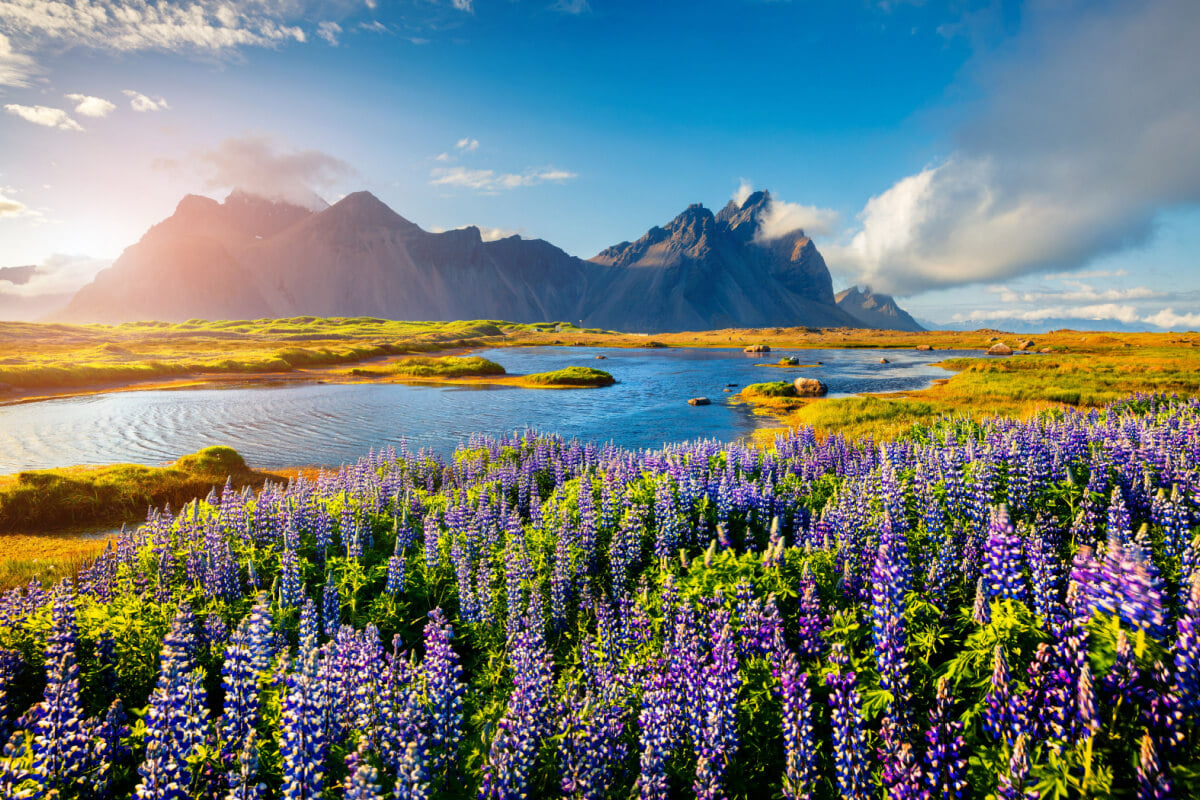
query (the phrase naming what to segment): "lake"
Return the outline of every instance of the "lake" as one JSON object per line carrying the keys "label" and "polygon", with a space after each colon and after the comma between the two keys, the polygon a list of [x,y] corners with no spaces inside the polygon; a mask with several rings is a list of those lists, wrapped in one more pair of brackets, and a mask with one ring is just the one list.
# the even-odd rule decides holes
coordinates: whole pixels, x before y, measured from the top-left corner
{"label": "lake", "polygon": [[[664,443],[705,438],[733,441],[772,421],[752,415],[748,407],[726,405],[725,386],[812,376],[827,383],[831,396],[919,389],[950,373],[931,364],[941,359],[978,352],[894,350],[777,350],[763,356],[732,349],[640,349],[551,347],[494,349],[477,353],[503,365],[512,374],[530,374],[574,365],[599,367],[611,373],[619,383],[601,389],[553,390],[489,387],[295,383],[206,389],[128,391],[0,407],[0,473],[73,465],[119,463],[162,464],[212,444],[237,448],[251,466],[265,469],[307,465],[335,467],[355,460],[369,449],[397,445],[405,438],[412,450],[427,447],[446,455],[473,433],[500,434],[535,426],[539,431],[630,448],[657,448]],[[805,363],[824,362],[821,367],[785,370],[756,366],[792,354]],[[685,401],[692,396],[709,396],[713,406],[691,407]]]}

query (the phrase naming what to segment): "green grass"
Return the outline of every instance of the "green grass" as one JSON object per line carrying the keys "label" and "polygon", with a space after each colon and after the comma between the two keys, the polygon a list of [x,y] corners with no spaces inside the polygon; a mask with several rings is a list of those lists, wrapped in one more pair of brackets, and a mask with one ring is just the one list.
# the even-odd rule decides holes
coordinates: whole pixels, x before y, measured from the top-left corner
{"label": "green grass", "polygon": [[588,367],[581,367],[573,366],[554,371],[523,376],[522,382],[532,385],[550,387],[560,386],[565,387],[600,387],[615,384],[615,379],[608,372]]}
{"label": "green grass", "polygon": [[389,366],[385,373],[399,376],[451,378],[505,375],[505,368],[495,362],[479,357],[458,357],[450,356],[438,358],[421,357],[407,358]]}
{"label": "green grass", "polygon": [[782,398],[796,398],[796,391],[793,383],[786,381],[756,383],[748,385],[742,390],[742,394],[747,397]]}
{"label": "green grass", "polygon": [[261,485],[269,476],[251,471],[237,452],[227,447],[211,447],[180,459],[171,466],[159,467],[125,464],[91,468],[81,467],[23,472],[0,479],[0,532],[43,532],[84,525],[113,526],[142,517],[150,506],[164,507],[169,502],[175,509],[192,499],[205,496],[214,487],[220,488],[231,477],[236,486]]}

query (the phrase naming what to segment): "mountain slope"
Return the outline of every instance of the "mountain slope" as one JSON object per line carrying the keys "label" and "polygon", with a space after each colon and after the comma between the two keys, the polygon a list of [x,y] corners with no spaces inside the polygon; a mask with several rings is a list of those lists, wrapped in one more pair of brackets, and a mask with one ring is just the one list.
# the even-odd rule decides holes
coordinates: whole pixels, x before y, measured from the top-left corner
{"label": "mountain slope", "polygon": [[855,286],[838,293],[835,297],[837,305],[857,320],[863,327],[914,332],[926,330],[905,311],[898,306],[892,296],[873,292],[867,287],[861,289]]}
{"label": "mountain slope", "polygon": [[803,232],[797,231],[776,240],[759,241],[759,218],[770,205],[769,193],[757,191],[739,206],[732,202],[716,216],[699,204],[694,204],[662,228],[656,226],[635,242],[625,242],[600,252],[592,262],[619,269],[608,296],[600,301],[596,313],[602,318],[620,318],[627,330],[675,330],[773,326],[859,327],[859,323],[834,305],[831,280],[823,259]]}
{"label": "mountain slope", "polygon": [[569,320],[604,328],[646,332],[764,326],[861,327],[863,323],[835,303],[829,271],[812,241],[799,230],[768,241],[761,236],[761,218],[770,209],[770,195],[762,191],[715,214],[697,203],[663,227],[654,227],[637,241],[617,244],[588,261],[571,256],[548,242],[517,237],[485,242],[475,227],[432,234],[400,216],[370,193],[358,192],[317,210],[271,201],[235,190],[223,203],[197,196],[185,197],[171,217],[156,225],[76,295],[60,318],[78,321],[116,322],[139,319],[176,320],[294,316],[375,316],[402,319],[503,319],[517,321]]}

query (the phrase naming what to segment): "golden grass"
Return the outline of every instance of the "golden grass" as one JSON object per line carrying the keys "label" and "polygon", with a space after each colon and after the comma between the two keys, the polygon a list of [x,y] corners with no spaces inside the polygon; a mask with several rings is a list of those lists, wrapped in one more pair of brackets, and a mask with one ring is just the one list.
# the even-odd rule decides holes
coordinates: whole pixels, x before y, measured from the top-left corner
{"label": "golden grass", "polygon": [[3,555],[0,559],[0,591],[23,585],[36,578],[46,586],[65,577],[73,577],[88,562],[102,552],[110,537],[84,537],[72,532],[54,534],[0,534],[0,545],[3,549]]}

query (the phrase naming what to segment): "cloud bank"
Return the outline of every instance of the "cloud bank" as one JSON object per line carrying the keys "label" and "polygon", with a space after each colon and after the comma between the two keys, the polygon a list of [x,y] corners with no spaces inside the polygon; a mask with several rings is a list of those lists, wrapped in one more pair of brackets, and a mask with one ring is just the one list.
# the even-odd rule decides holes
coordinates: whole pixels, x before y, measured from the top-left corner
{"label": "cloud bank", "polygon": [[225,139],[216,147],[198,152],[185,161],[161,159],[155,162],[155,167],[168,172],[198,174],[207,190],[238,188],[269,199],[288,202],[311,208],[321,208],[325,205],[317,193],[329,189],[342,180],[355,175],[355,170],[346,162],[320,150],[289,150],[272,138],[264,135],[251,134]]}
{"label": "cloud bank", "polygon": [[431,172],[431,184],[437,186],[448,186],[473,189],[485,193],[497,193],[504,190],[547,183],[561,183],[578,178],[576,173],[552,167],[528,170],[522,173],[499,173],[491,169],[473,169],[460,166],[444,168],[434,168]]}
{"label": "cloud bank", "polygon": [[1002,280],[1049,269],[1074,269],[1103,254],[1145,241],[1153,231],[1155,216],[1163,210],[1200,202],[1200,59],[1193,55],[1200,34],[1200,4],[1187,0],[1155,0],[1145,3],[1075,4],[1074,15],[1054,8],[1031,9],[1032,23],[1004,56],[993,58],[979,70],[986,100],[956,135],[956,149],[949,157],[903,179],[868,201],[848,242],[825,250],[832,268],[883,291],[906,295],[934,288]]}

